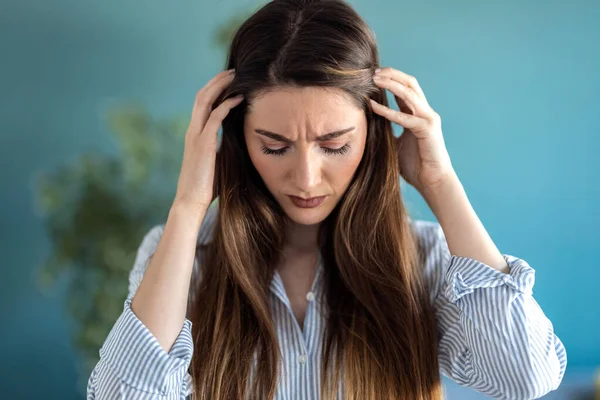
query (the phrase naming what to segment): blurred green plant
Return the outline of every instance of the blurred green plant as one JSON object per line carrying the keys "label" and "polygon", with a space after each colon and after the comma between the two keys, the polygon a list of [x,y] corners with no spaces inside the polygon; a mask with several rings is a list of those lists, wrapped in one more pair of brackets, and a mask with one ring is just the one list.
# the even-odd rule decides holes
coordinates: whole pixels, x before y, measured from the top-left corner
{"label": "blurred green plant", "polygon": [[[107,124],[120,152],[115,155],[85,153],[72,164],[65,165],[52,172],[38,174],[36,185],[38,213],[42,215],[52,246],[52,252],[40,269],[38,279],[42,289],[47,290],[63,276],[67,278],[66,296],[68,309],[76,324],[74,339],[76,349],[80,352],[82,363],[79,386],[85,391],[87,380],[99,357],[98,351],[122,310],[128,290],[128,277],[143,235],[154,225],[165,221],[174,197],[183,154],[185,133],[190,115],[156,121],[145,108],[137,103],[113,108],[107,112]],[[212,39],[212,45],[226,49],[239,26],[254,10],[237,14],[224,22],[216,29]]]}
{"label": "blurred green plant", "polygon": [[128,278],[141,238],[151,227],[165,218],[171,204],[181,164],[187,118],[175,118],[165,121],[155,121],[143,107],[127,106],[108,111],[108,123],[120,150],[118,156],[84,153],[75,162],[50,173],[41,173],[37,179],[38,208],[42,215],[52,246],[52,252],[40,270],[38,278],[43,290],[47,290],[63,275],[67,276],[67,308],[78,326],[74,337],[75,345],[84,360],[82,375],[87,377],[99,359],[98,351],[115,321],[122,312],[124,300],[128,290]]}

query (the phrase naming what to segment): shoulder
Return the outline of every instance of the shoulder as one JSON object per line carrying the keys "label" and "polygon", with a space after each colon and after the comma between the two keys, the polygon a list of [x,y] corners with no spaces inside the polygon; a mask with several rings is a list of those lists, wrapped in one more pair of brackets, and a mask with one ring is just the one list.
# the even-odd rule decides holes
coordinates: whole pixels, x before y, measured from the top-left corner
{"label": "shoulder", "polygon": [[433,303],[441,288],[445,274],[451,257],[445,236],[440,224],[437,222],[422,220],[409,220],[411,226],[419,242],[424,279],[430,291],[430,297]]}
{"label": "shoulder", "polygon": [[[138,248],[133,267],[129,276],[129,296],[132,297],[137,290],[149,263],[157,248],[165,228],[165,223],[155,225],[148,231],[144,235]],[[208,209],[203,221],[198,232],[197,245],[205,245],[211,242],[214,235],[214,230],[216,223],[218,212],[218,201],[214,201]],[[198,266],[198,261],[196,257],[194,260],[194,272],[197,272]]]}

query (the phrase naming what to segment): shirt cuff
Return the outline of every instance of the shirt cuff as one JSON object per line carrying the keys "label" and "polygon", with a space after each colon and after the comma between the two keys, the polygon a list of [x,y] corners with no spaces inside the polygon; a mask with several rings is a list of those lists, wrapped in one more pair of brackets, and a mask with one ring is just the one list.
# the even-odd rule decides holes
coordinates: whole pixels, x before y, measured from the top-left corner
{"label": "shirt cuff", "polygon": [[128,297],[124,304],[124,311],[118,319],[100,350],[100,357],[110,366],[113,371],[124,383],[138,390],[165,395],[175,390],[180,390],[188,370],[193,352],[193,343],[191,333],[192,322],[186,318],[182,329],[168,353],[163,349],[156,338],[138,318],[131,309],[131,298]]}
{"label": "shirt cuff", "polygon": [[445,278],[447,283],[444,293],[450,302],[455,302],[463,296],[470,293],[479,288],[491,288],[506,285],[519,292],[531,295],[533,286],[535,282],[535,271],[526,261],[510,255],[502,254],[510,269],[508,274],[495,269],[488,265],[471,258],[458,256],[451,256]]}

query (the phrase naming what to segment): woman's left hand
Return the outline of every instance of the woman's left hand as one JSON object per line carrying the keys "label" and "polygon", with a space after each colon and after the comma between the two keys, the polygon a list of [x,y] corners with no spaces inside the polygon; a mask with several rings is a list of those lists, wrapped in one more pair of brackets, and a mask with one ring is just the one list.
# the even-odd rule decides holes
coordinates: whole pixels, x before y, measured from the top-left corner
{"label": "woman's left hand", "polygon": [[421,193],[433,191],[455,177],[455,173],[443,138],[441,127],[441,118],[429,105],[425,96],[417,81],[414,77],[395,69],[388,67],[375,74],[374,81],[379,87],[390,90],[394,95],[400,111],[397,111],[371,100],[372,107],[374,112],[405,128],[402,135],[396,139],[399,157],[400,175]]}

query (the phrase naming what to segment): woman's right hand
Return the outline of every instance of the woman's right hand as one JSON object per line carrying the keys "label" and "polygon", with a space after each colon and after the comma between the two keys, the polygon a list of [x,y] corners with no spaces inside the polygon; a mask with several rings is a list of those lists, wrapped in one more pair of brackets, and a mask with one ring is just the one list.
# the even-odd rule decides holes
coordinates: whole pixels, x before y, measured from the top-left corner
{"label": "woman's right hand", "polygon": [[219,106],[212,110],[212,105],[220,94],[231,82],[234,76],[233,70],[221,72],[214,77],[197,93],[189,126],[186,133],[183,160],[178,182],[174,204],[189,209],[204,213],[210,205],[212,198],[215,164],[218,141],[218,132],[220,125],[231,109],[241,103],[243,95],[230,98],[222,102]]}

